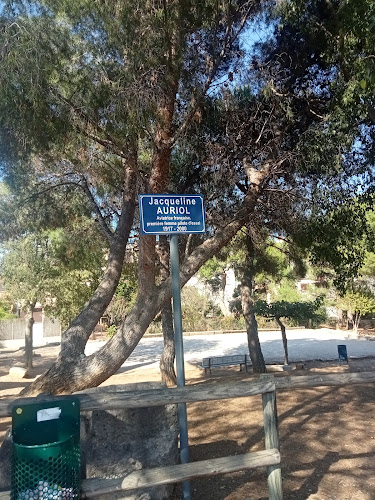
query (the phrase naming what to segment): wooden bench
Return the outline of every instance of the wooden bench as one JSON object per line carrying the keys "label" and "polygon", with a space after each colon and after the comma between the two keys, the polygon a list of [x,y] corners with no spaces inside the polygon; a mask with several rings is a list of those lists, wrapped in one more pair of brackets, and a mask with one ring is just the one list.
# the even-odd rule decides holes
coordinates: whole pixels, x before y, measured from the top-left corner
{"label": "wooden bench", "polygon": [[251,360],[249,354],[239,354],[237,355],[218,356],[207,358],[203,358],[202,366],[205,370],[205,374],[207,374],[207,370],[211,375],[211,369],[215,367],[221,367],[239,365],[241,372],[244,366],[248,372],[248,366],[251,366]]}

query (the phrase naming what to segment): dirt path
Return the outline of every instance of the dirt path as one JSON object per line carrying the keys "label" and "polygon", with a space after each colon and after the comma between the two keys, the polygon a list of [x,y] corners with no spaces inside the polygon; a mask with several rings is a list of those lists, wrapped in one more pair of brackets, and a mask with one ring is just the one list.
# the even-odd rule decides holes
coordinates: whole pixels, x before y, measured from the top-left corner
{"label": "dirt path", "polygon": [[[279,391],[277,396],[282,460],[282,469],[285,500],[375,500],[375,494],[375,405],[375,392],[372,384],[338,387],[328,387],[287,391]],[[253,451],[264,448],[263,437],[261,397],[256,397],[188,405],[190,452],[192,461]],[[242,472],[193,482],[194,500],[266,500],[268,496],[264,469],[253,472]],[[326,373],[375,370],[375,360],[370,358],[359,360],[351,360],[350,365],[338,366],[336,362],[310,362],[305,364],[305,369],[292,372],[296,376],[319,372]],[[16,381],[7,374],[13,361],[21,359],[22,351],[8,351],[0,354],[0,398],[16,393],[31,380]],[[197,366],[187,364],[186,371],[187,384],[199,383],[214,384],[230,380],[236,381],[251,376],[229,368],[215,370],[210,378],[205,376]],[[146,367],[121,372],[110,378],[105,384],[128,383],[136,381],[159,380],[158,369]],[[52,362],[58,351],[58,346],[36,349],[34,376],[40,373]],[[9,419],[3,419],[0,423],[0,435],[9,427]]]}

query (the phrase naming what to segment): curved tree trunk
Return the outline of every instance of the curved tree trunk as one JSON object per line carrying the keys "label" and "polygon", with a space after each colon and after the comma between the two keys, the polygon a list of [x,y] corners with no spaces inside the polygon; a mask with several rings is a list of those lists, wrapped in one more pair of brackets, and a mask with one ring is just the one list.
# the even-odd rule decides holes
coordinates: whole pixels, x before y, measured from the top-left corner
{"label": "curved tree trunk", "polygon": [[275,319],[279,326],[280,326],[283,344],[284,354],[284,364],[287,365],[289,364],[288,351],[288,347],[286,334],[286,330],[284,325],[281,321],[279,317],[275,317]]}
{"label": "curved tree trunk", "polygon": [[133,222],[134,214],[136,203],[137,153],[135,148],[125,167],[124,178],[124,191],[119,222],[110,242],[109,254],[106,267],[101,281],[93,295],[83,309],[71,323],[65,332],[63,332],[61,342],[61,356],[65,359],[76,359],[83,354],[88,339],[100,319],[108,306],[118,285],[122,270],[126,247],[129,235]]}
{"label": "curved tree trunk", "polygon": [[[156,288],[151,282],[148,290],[144,286],[144,294],[139,294],[134,306],[113,337],[99,350],[95,354],[86,357],[81,349],[76,356],[66,356],[62,350],[56,361],[47,372],[43,374],[30,385],[22,391],[22,395],[35,395],[44,392],[65,394],[97,386],[106,380],[117,371],[134,350],[151,322],[171,298],[171,277]],[[180,277],[182,286],[197,272],[200,267],[231,240],[243,226],[256,205],[259,196],[272,175],[272,170],[269,165],[256,173],[256,179],[250,183],[250,187],[241,207],[237,213],[228,224],[216,230],[215,234],[192,251],[190,255],[186,257],[180,268]],[[91,332],[87,333],[83,327],[81,337],[77,334],[80,346],[85,344]],[[146,280],[142,281],[146,286]]]}
{"label": "curved tree trunk", "polygon": [[[100,283],[90,300],[62,334],[61,343],[61,351],[56,361],[49,370],[43,374],[34,382],[21,392],[26,395],[35,395],[45,391],[52,394],[63,393],[70,393],[78,390],[71,380],[77,366],[79,374],[81,363],[85,358],[84,351],[87,341],[96,325],[108,306],[118,285],[122,269],[126,246],[134,218],[137,170],[137,154],[134,150],[125,168],[124,189],[120,219],[111,240],[107,265]],[[84,387],[83,383],[78,383],[78,387]],[[87,374],[82,379],[87,381]],[[74,377],[80,377],[77,373]]]}

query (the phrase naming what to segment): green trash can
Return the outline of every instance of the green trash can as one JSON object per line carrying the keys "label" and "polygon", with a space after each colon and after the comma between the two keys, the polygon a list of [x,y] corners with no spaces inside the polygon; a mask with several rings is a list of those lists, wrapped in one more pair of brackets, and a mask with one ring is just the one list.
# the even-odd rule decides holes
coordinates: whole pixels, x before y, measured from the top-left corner
{"label": "green trash can", "polygon": [[47,500],[80,499],[80,412],[79,399],[74,397],[63,398],[15,405],[12,411],[12,477],[11,500]]}

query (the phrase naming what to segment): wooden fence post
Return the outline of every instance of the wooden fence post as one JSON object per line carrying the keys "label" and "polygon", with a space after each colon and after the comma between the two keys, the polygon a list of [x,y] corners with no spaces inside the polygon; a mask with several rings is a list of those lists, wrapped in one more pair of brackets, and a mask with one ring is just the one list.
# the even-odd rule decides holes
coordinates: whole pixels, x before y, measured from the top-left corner
{"label": "wooden fence post", "polygon": [[[279,441],[277,421],[276,396],[276,391],[263,393],[262,396],[264,420],[265,440],[265,448],[270,449],[275,448],[279,450]],[[283,500],[282,483],[281,469],[280,464],[276,465],[267,466],[269,497],[270,500]],[[264,375],[260,377],[263,379],[272,377]]]}

